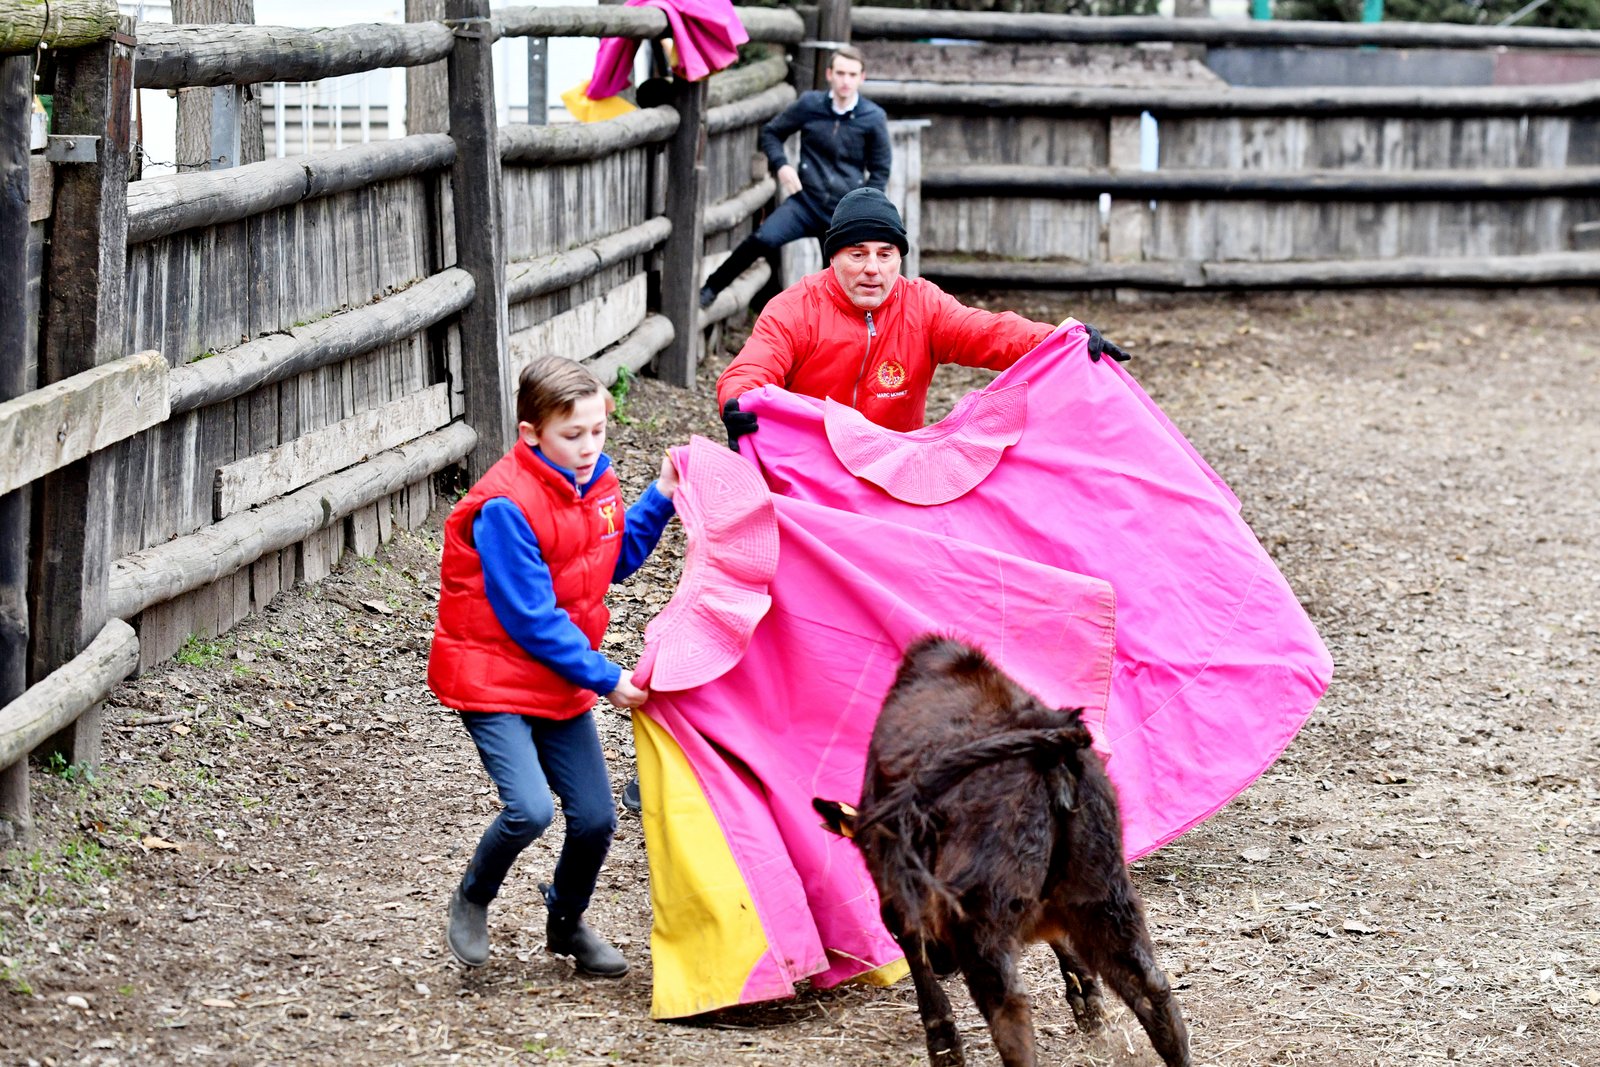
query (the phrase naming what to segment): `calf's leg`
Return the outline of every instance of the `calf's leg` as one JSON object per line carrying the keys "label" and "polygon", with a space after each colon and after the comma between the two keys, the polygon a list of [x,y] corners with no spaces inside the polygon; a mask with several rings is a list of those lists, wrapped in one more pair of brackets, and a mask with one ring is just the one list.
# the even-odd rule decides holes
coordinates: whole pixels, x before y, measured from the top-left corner
{"label": "calf's leg", "polygon": [[1071,906],[1064,910],[1071,939],[1085,960],[1134,1012],[1167,1067],[1189,1067],[1191,1061],[1187,1030],[1166,975],[1155,963],[1153,946],[1130,884],[1127,894],[1092,905]]}
{"label": "calf's leg", "polygon": [[1036,1067],[1036,1051],[1029,999],[1015,971],[1015,944],[983,951],[972,943],[972,931],[958,932],[958,961],[970,993],[985,1018],[998,1053],[1005,1067]]}
{"label": "calf's leg", "polygon": [[1104,1023],[1103,1000],[1099,985],[1095,980],[1092,971],[1075,955],[1068,937],[1058,936],[1050,939],[1049,943],[1057,958],[1065,985],[1066,996],[1079,1030],[1084,1033],[1091,1033]]}
{"label": "calf's leg", "polygon": [[966,1067],[960,1039],[953,1016],[951,1005],[928,961],[921,942],[908,938],[899,942],[904,950],[917,996],[919,1011],[924,1026],[930,1062],[935,1067]]}

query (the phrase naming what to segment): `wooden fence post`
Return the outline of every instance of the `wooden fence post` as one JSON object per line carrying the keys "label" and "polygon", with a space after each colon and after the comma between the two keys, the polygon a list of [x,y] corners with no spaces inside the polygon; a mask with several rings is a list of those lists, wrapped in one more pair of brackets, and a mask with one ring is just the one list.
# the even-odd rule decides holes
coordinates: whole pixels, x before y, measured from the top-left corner
{"label": "wooden fence post", "polygon": [[[47,385],[123,355],[126,309],[127,199],[134,58],[133,19],[123,18],[111,40],[60,55],[54,90],[53,134],[74,136],[80,151],[92,139],[95,161],[60,163],[55,168],[55,197],[43,275],[39,385]],[[41,536],[34,550],[30,600],[33,643],[29,681],[39,680],[86,648],[105,625],[112,502],[109,495],[110,455],[97,452],[37,481],[33,506]],[[97,705],[51,741],[71,762],[95,766],[99,760],[102,709]]]}
{"label": "wooden fence post", "polygon": [[[33,339],[29,337],[28,288],[30,180],[29,169],[33,55],[0,56],[0,383],[0,403],[28,392],[27,369]],[[19,696],[27,687],[28,620],[26,595],[29,528],[28,489],[24,487],[0,497],[0,708]],[[0,845],[10,836],[26,838],[29,832],[28,764],[25,758],[9,767],[0,766]]]}
{"label": "wooden fence post", "polygon": [[459,315],[465,422],[477,433],[477,444],[467,459],[469,480],[476,481],[511,445],[515,430],[510,382],[500,155],[492,63],[493,36],[487,0],[447,0],[445,13],[455,32],[455,43],[447,62],[451,135],[457,148],[451,176],[457,266],[469,272],[475,283],[475,300]]}
{"label": "wooden fence post", "polygon": [[833,53],[839,46],[850,42],[852,30],[851,7],[850,0],[817,0],[817,26],[812,75],[812,89],[828,89],[825,74]]}
{"label": "wooden fence post", "polygon": [[[406,68],[406,134],[448,132],[449,118],[447,60]],[[445,18],[445,0],[404,0],[404,14],[407,22],[426,22]]]}
{"label": "wooden fence post", "polygon": [[704,203],[707,186],[705,150],[706,81],[672,80],[672,101],[680,121],[666,148],[666,214],[673,227],[663,249],[661,283],[661,313],[673,324],[674,340],[656,359],[655,374],[667,383],[686,388],[693,386],[704,339],[699,327],[699,294],[703,248]]}

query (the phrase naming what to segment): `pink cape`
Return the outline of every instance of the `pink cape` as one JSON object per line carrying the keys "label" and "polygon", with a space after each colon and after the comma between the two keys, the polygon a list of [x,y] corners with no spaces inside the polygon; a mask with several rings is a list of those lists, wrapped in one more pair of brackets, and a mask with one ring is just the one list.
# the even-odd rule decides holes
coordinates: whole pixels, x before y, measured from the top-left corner
{"label": "pink cape", "polygon": [[[872,426],[851,409],[767,386],[742,396],[741,408],[756,414],[760,431],[740,442],[760,467],[774,493],[998,549],[1113,584],[1118,602],[1116,661],[1102,744],[1122,809],[1125,852],[1130,861],[1166,843],[1215,812],[1262,773],[1292,739],[1326,689],[1333,669],[1328,652],[1285,580],[1238,512],[1236,498],[1119,363],[1089,360],[1083,326],[1070,320],[1038,347],[935,425],[904,435]],[[993,440],[994,427],[978,425],[988,397],[1020,389],[1026,392],[1026,424],[1018,439],[993,464],[973,463],[970,439]],[[931,465],[965,471],[961,491],[936,507],[905,502],[925,488],[912,472]],[[872,458],[880,485],[859,477],[865,455]]]}
{"label": "pink cape", "polygon": [[678,505],[691,544],[679,593],[648,630],[636,681],[655,688],[636,724],[653,908],[654,1016],[671,1017],[787,995],[802,977],[824,987],[853,976],[889,980],[898,950],[880,924],[875,894],[852,845],[826,835],[809,809],[810,797],[858,798],[867,741],[902,648],[930,630],[969,639],[1048,704],[1084,707],[1122,804],[1125,855],[1131,860],[1162,845],[1217,811],[1265,770],[1293,737],[1329,684],[1332,662],[1308,618],[1238,512],[1237,499],[1119,364],[1087,359],[1084,329],[1071,321],[939,424],[903,435],[871,425],[851,409],[765,386],[740,398],[760,423],[738,457],[702,440],[678,453],[684,478]]}
{"label": "pink cape", "polygon": [[[1115,601],[1109,584],[988,549],[802,501],[770,497],[754,467],[721,445],[698,438],[675,455],[682,477],[676,503],[691,544],[678,596],[650,625],[635,682],[652,687],[651,700],[635,718],[653,903],[654,1016],[673,1017],[792,995],[795,982],[827,986],[892,965],[903,955],[881,924],[876,893],[853,844],[826,831],[810,805],[813,796],[858,800],[872,726],[906,644],[929,631],[957,635],[983,648],[1026,686],[1055,706],[1085,707],[1091,720],[1102,718],[1111,678]],[[907,560],[916,560],[917,580],[905,581]],[[769,604],[754,591],[764,571]]]}
{"label": "pink cape", "polygon": [[[626,0],[626,6],[655,6],[665,11],[676,55],[674,71],[685,80],[697,81],[734,63],[738,57],[738,46],[750,40],[729,0]],[[631,38],[604,38],[600,44],[592,77],[585,95],[593,101],[617,95],[630,84],[633,60],[639,41]]]}

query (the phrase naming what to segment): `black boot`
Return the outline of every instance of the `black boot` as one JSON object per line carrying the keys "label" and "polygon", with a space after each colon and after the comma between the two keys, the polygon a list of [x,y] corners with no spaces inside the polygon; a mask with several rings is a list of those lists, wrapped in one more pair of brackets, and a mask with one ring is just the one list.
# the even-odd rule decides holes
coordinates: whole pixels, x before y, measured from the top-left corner
{"label": "black boot", "polygon": [[[589,975],[612,978],[621,977],[627,973],[629,965],[619,950],[604,941],[578,917],[562,916],[551,910],[547,919],[547,950],[554,954],[572,957],[579,971]],[[554,890],[547,883],[539,886],[548,906]]]}
{"label": "black boot", "polygon": [[708,307],[723,290],[758,259],[772,255],[776,250],[752,236],[744,239],[709,277],[700,291],[699,302],[701,308]]}
{"label": "black boot", "polygon": [[451,898],[448,911],[447,944],[453,955],[462,963],[470,967],[478,967],[485,964],[489,955],[490,945],[487,927],[487,905],[476,904],[466,899],[459,884]]}

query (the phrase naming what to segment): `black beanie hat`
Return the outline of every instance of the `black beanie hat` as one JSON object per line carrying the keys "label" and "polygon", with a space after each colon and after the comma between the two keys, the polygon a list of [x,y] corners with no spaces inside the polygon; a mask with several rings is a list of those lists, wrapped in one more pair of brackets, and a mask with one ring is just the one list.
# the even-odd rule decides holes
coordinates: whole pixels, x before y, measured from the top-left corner
{"label": "black beanie hat", "polygon": [[896,245],[904,256],[909,250],[907,236],[900,215],[892,202],[878,189],[863,187],[850,192],[841,199],[834,212],[824,240],[824,258],[829,261],[841,249],[868,241],[880,241]]}

